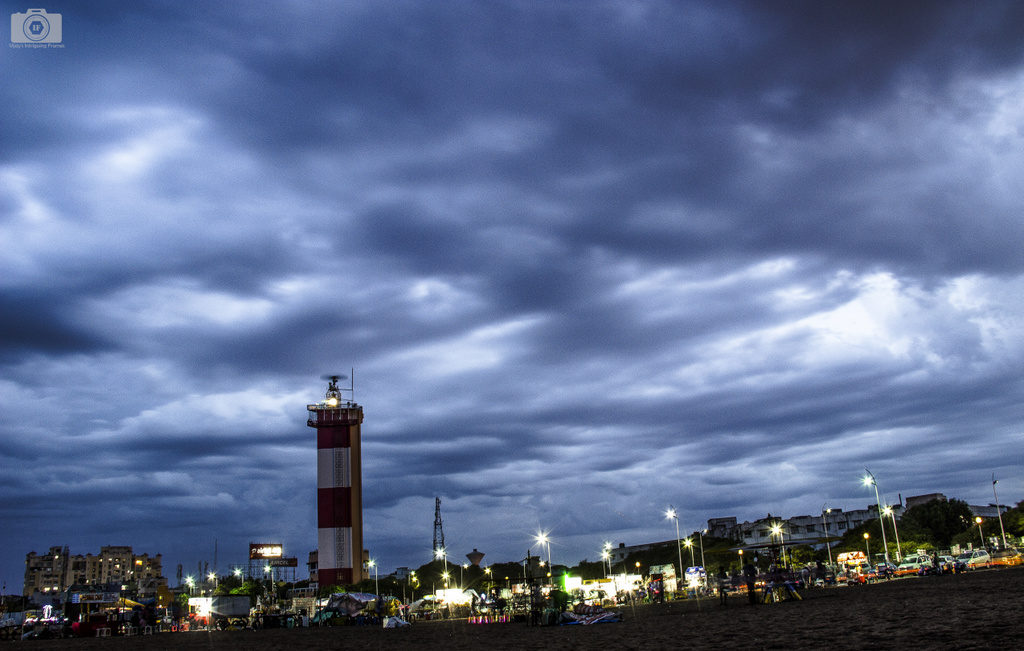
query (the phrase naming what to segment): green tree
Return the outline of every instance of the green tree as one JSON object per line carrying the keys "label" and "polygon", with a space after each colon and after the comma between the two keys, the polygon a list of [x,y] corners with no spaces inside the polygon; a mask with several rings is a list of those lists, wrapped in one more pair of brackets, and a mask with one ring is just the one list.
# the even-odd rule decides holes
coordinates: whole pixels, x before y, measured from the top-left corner
{"label": "green tree", "polygon": [[936,499],[907,510],[902,519],[906,526],[917,527],[921,530],[927,531],[935,547],[944,548],[949,546],[955,536],[969,528],[973,522],[973,515],[966,503],[957,499],[944,500]]}
{"label": "green tree", "polygon": [[1024,501],[1021,501],[1013,508],[1003,514],[1003,525],[1008,538],[1013,537],[1019,539],[1024,536]]}

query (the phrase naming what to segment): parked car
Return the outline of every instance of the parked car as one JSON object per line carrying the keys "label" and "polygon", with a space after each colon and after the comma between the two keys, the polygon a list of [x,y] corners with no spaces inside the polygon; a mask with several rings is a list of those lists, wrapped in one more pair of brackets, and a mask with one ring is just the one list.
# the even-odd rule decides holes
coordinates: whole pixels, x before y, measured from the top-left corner
{"label": "parked car", "polygon": [[915,555],[904,556],[903,561],[897,566],[895,572],[896,576],[903,576],[907,575],[918,574],[922,567],[930,568],[932,566],[931,559],[926,555]]}
{"label": "parked car", "polygon": [[991,564],[994,566],[1010,566],[1021,565],[1024,561],[1020,552],[1013,549],[1007,549],[998,551],[991,554]]}
{"label": "parked car", "polygon": [[886,579],[894,577],[897,568],[896,564],[883,562],[878,564],[870,571],[869,578],[878,580],[879,579]]}
{"label": "parked car", "polygon": [[938,556],[940,570],[944,573],[953,573],[956,569],[957,562],[954,557],[947,555]]}
{"label": "parked car", "polygon": [[957,557],[957,562],[965,565],[967,569],[975,569],[979,567],[988,567],[992,561],[990,554],[985,549],[977,549],[964,553]]}

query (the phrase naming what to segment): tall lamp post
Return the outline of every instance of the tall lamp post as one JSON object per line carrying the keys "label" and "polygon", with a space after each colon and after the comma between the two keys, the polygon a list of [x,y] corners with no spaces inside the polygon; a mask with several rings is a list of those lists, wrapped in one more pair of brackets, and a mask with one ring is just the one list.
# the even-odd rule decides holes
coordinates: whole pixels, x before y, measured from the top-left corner
{"label": "tall lamp post", "polygon": [[864,532],[863,536],[865,541],[866,551],[869,563],[870,563],[870,559],[869,538],[869,534],[868,532]]}
{"label": "tall lamp post", "polygon": [[992,482],[995,504],[999,521],[1001,534],[1002,544],[1004,550],[1007,546],[1005,532],[1001,515],[1001,509],[996,491],[997,480],[995,478],[993,472],[992,478]]}
{"label": "tall lamp post", "polygon": [[434,552],[435,559],[444,559],[444,573],[447,574],[448,570],[446,553],[446,549],[442,547],[438,547]]}
{"label": "tall lamp post", "polygon": [[[887,565],[890,564],[890,560],[884,526],[884,521],[882,517],[882,510],[877,482],[871,471],[866,468],[867,476],[863,480],[864,486],[873,486],[876,494],[876,503],[878,510],[878,515],[882,534],[884,553],[884,558]],[[870,564],[870,556],[868,560]]]}
{"label": "tall lamp post", "polygon": [[897,548],[896,546],[897,563],[902,562],[902,557],[900,548],[900,544],[898,536],[898,531],[894,509],[888,504],[884,509],[884,514],[890,516],[892,520]]}
{"label": "tall lamp post", "polygon": [[828,533],[829,531],[828,524],[826,520],[826,514],[830,514],[832,509],[827,507],[823,503],[822,512],[823,529],[825,533],[826,548],[828,553],[829,565],[831,566],[833,562],[831,552],[831,547]]}
{"label": "tall lamp post", "polygon": [[679,569],[676,581],[677,589],[681,582],[684,573],[682,559],[681,548],[682,550],[679,528],[679,521],[678,514],[671,504],[665,514],[667,519],[673,519],[675,522],[675,528],[677,536],[677,546]]}
{"label": "tall lamp post", "polygon": [[551,574],[551,561],[550,540],[547,535],[547,532],[541,532],[534,538],[538,543],[546,546],[547,550],[548,570]]}
{"label": "tall lamp post", "polygon": [[606,560],[608,565],[607,576],[611,576],[612,572],[611,553],[612,547],[612,543],[607,541],[603,544],[602,551],[602,557]]}
{"label": "tall lamp post", "polygon": [[979,536],[981,543],[981,548],[984,549],[985,545],[984,537],[982,527],[983,518],[979,516],[975,516],[975,522],[978,526],[979,532]]}
{"label": "tall lamp post", "polygon": [[380,595],[379,588],[378,574],[376,561],[373,558],[367,561],[367,568],[373,568],[375,577],[375,592],[379,599]]}
{"label": "tall lamp post", "polygon": [[707,533],[707,529],[703,529],[699,531],[699,536],[700,550],[702,561],[702,567],[706,568],[704,553],[703,546],[703,534]]}
{"label": "tall lamp post", "polygon": [[460,566],[460,590],[464,590],[464,570],[468,568],[468,564],[464,563]]}
{"label": "tall lamp post", "polygon": [[787,565],[784,542],[784,534],[782,522],[777,522],[771,526],[771,535],[779,537],[781,559],[784,566]]}
{"label": "tall lamp post", "polygon": [[695,566],[694,551],[692,545],[692,538],[688,538],[682,541],[685,546],[688,547],[691,555],[691,566]]}

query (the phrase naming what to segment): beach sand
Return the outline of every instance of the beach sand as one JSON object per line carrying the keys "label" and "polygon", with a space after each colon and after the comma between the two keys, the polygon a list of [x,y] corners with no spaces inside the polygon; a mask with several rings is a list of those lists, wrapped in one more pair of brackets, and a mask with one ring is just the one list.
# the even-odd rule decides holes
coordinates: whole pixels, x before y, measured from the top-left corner
{"label": "beach sand", "polygon": [[472,625],[463,620],[421,622],[399,629],[348,627],[283,630],[192,632],[123,638],[10,642],[20,649],[250,649],[254,651],[281,649],[355,649],[409,648],[432,649],[633,649],[700,648],[782,649],[805,648],[854,649],[873,648],[932,649],[1024,648],[1024,566],[937,577],[912,577],[864,586],[809,589],[802,593],[803,600],[752,606],[742,597],[733,597],[727,606],[720,606],[718,598],[622,607],[624,622],[586,626],[531,627],[521,623]]}

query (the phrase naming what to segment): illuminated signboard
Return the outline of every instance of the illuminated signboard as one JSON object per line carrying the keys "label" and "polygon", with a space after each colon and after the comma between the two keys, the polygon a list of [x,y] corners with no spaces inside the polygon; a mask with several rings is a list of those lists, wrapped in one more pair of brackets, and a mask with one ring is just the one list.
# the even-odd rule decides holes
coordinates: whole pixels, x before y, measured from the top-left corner
{"label": "illuminated signboard", "polygon": [[268,559],[279,558],[283,556],[283,545],[270,543],[266,544],[250,543],[249,559]]}
{"label": "illuminated signboard", "polygon": [[272,567],[297,567],[298,565],[297,558],[293,557],[284,557],[280,558],[269,559],[267,564]]}
{"label": "illuminated signboard", "polygon": [[115,603],[118,599],[118,593],[74,593],[72,596],[72,603],[78,603],[82,604],[91,603]]}

